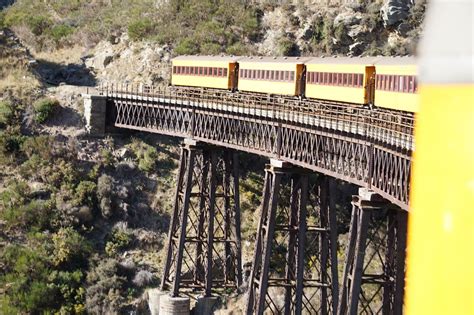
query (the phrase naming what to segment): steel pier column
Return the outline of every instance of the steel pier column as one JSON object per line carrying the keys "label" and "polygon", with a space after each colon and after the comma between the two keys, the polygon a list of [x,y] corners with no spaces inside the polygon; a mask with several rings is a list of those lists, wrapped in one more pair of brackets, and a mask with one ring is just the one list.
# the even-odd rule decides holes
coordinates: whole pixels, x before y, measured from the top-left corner
{"label": "steel pier column", "polygon": [[308,172],[279,161],[272,160],[266,168],[263,198],[254,254],[252,270],[250,275],[246,309],[246,314],[262,314],[266,312],[273,314],[300,314],[304,312],[327,314],[335,310],[330,302],[337,294],[337,270],[336,241],[331,233],[337,233],[335,214],[329,211],[329,194],[327,177],[319,176],[316,181]]}
{"label": "steel pier column", "polygon": [[182,145],[174,207],[168,237],[167,251],[163,276],[160,290],[171,290],[171,296],[177,297],[182,289],[192,290],[196,294],[202,294],[206,297],[211,296],[212,290],[216,290],[228,288],[236,288],[242,284],[241,255],[240,217],[240,209],[238,189],[238,158],[235,152],[198,143],[194,140],[186,139]]}
{"label": "steel pier column", "polygon": [[407,213],[395,207],[379,196],[361,188],[358,196],[353,196],[353,206],[348,240],[346,250],[346,255],[337,314],[342,315],[349,314],[354,315],[360,313],[402,314],[404,285]]}

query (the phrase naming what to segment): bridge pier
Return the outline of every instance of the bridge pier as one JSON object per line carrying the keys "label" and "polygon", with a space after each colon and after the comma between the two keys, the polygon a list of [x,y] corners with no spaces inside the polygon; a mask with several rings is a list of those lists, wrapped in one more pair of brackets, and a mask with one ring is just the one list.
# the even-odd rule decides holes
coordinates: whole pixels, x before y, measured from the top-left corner
{"label": "bridge pier", "polygon": [[387,201],[361,187],[358,196],[353,196],[352,207],[352,214],[346,253],[337,315],[367,313],[402,314],[404,289],[407,212],[393,206]]}
{"label": "bridge pier", "polygon": [[185,139],[181,151],[177,188],[175,196],[174,209],[168,236],[167,253],[161,286],[161,290],[170,290],[171,297],[178,297],[180,289],[186,289],[201,293],[205,298],[210,297],[213,289],[238,288],[242,283],[240,219],[239,186],[238,181],[238,160],[236,152],[203,144],[190,139]]}
{"label": "bridge pier", "polygon": [[315,184],[310,179],[309,172],[280,161],[272,160],[265,170],[265,180],[262,206],[255,247],[252,270],[250,275],[246,309],[246,314],[262,314],[266,311],[275,314],[301,314],[303,310],[311,313],[327,314],[336,309],[338,296],[337,253],[337,233],[335,211],[330,211],[328,197],[329,193],[327,177],[320,177]]}

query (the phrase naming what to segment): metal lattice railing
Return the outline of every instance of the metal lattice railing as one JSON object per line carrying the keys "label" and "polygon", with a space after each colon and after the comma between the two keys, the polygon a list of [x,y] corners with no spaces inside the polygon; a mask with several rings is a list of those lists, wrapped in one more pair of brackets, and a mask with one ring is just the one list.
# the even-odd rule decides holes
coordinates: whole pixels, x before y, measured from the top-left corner
{"label": "metal lattice railing", "polygon": [[409,180],[411,165],[411,153],[414,148],[413,135],[414,117],[412,113],[368,108],[359,105],[272,95],[186,88],[159,89],[124,85],[110,85],[100,87],[100,93],[108,98],[108,122],[118,127],[192,138],[202,141],[267,156],[274,157],[363,186],[370,188],[404,209],[408,209]]}

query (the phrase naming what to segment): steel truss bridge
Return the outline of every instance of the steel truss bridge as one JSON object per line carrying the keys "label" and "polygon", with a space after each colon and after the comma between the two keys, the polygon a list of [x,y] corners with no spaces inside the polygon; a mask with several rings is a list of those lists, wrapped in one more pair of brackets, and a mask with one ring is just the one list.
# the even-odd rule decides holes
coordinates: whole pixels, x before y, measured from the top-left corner
{"label": "steel truss bridge", "polygon": [[[132,88],[124,85],[101,87],[99,99],[103,100],[106,128],[124,128],[173,136],[183,138],[174,207],[168,238],[167,253],[161,288],[170,292],[171,296],[190,294],[209,297],[214,293],[234,289],[246,292],[246,314],[377,314],[401,314],[403,304],[406,234],[414,118],[410,113],[365,108],[359,105],[279,96],[229,92],[217,90]],[[243,151],[270,158],[266,169],[253,262],[249,276],[244,278],[242,270],[238,155],[235,151]],[[349,235],[344,257],[338,257],[338,230],[335,205],[332,199],[333,183],[328,177],[340,179],[360,186],[359,195],[353,196]]]}

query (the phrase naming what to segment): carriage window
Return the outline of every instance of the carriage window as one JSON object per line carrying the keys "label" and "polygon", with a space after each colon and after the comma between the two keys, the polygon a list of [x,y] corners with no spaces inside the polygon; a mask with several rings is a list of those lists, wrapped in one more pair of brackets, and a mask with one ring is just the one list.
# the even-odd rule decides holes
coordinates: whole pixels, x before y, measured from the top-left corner
{"label": "carriage window", "polygon": [[217,68],[214,67],[213,70],[213,76],[217,76]]}
{"label": "carriage window", "polygon": [[222,75],[227,76],[227,68],[222,69],[224,70],[224,74]]}
{"label": "carriage window", "polygon": [[295,75],[294,71],[290,71],[290,81],[294,81],[295,77]]}
{"label": "carriage window", "polygon": [[342,84],[342,75],[343,74],[339,73],[337,75],[337,85],[341,86]]}
{"label": "carriage window", "polygon": [[414,93],[417,93],[418,91],[418,87],[417,80],[416,76],[413,76],[414,88]]}
{"label": "carriage window", "polygon": [[398,83],[399,85],[399,77],[398,75],[394,75],[394,91],[398,92],[398,87],[399,89]]}

